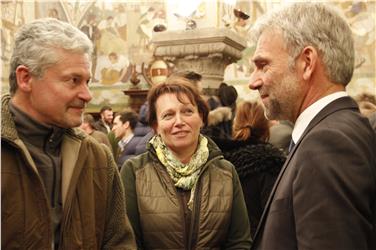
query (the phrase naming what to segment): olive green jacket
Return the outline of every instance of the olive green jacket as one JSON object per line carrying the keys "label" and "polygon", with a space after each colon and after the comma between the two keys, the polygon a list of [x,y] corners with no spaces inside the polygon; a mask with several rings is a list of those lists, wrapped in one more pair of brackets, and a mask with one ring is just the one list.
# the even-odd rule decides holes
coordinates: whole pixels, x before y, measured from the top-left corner
{"label": "olive green jacket", "polygon": [[[109,149],[98,143],[92,138],[72,129],[67,129],[62,144],[62,191],[63,211],[61,224],[60,249],[136,249],[133,232],[125,213],[124,193],[117,168]],[[1,249],[51,249],[53,238],[51,215],[51,208],[40,176],[34,161],[25,145],[18,137],[14,122],[9,111],[10,96],[2,96],[1,131]]]}
{"label": "olive green jacket", "polygon": [[224,159],[216,145],[209,138],[209,158],[198,180],[192,211],[187,222],[187,200],[179,194],[165,168],[158,159],[153,148],[149,145],[148,152],[130,159],[123,164],[121,175],[125,189],[126,195],[127,212],[134,230],[139,249],[249,249],[251,245],[250,226],[241,186],[236,172],[232,164]]}

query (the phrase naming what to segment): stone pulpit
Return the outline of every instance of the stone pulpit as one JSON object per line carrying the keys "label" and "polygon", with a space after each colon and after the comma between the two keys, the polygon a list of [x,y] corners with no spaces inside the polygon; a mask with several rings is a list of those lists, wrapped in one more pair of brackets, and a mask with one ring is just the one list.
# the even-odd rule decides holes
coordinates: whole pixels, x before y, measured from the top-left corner
{"label": "stone pulpit", "polygon": [[174,64],[177,70],[191,70],[201,74],[203,76],[202,85],[207,92],[218,88],[219,84],[223,81],[224,73],[226,66],[240,59],[242,55],[242,51],[246,46],[246,41],[232,30],[225,28],[200,28],[202,29],[167,31],[153,33],[152,43],[154,46],[154,57]]}

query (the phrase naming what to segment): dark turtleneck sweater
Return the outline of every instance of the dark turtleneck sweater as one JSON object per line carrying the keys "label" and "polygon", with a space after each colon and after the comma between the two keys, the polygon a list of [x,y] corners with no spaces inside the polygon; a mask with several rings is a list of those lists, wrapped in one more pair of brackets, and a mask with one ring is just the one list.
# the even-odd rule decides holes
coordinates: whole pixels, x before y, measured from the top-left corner
{"label": "dark turtleneck sweater", "polygon": [[40,176],[43,182],[46,193],[51,205],[52,225],[54,232],[54,244],[56,250],[59,244],[60,226],[62,212],[61,185],[61,170],[62,164],[61,149],[61,145],[65,129],[53,126],[49,126],[43,125],[33,119],[25,113],[16,107],[10,101],[10,111],[13,117],[19,137],[23,141],[30,153],[34,161]]}

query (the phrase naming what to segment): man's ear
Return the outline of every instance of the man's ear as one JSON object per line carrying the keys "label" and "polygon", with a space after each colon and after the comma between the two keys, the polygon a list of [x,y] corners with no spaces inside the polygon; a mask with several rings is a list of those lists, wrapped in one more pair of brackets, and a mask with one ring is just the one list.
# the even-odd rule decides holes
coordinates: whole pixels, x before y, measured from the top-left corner
{"label": "man's ear", "polygon": [[300,56],[303,73],[303,79],[306,80],[310,79],[312,75],[316,68],[318,61],[318,54],[317,50],[313,47],[312,46],[308,46],[304,48]]}
{"label": "man's ear", "polygon": [[31,86],[32,76],[30,71],[29,68],[23,65],[19,65],[16,69],[16,76],[18,88],[19,89],[24,92],[30,92],[31,90]]}
{"label": "man's ear", "polygon": [[125,121],[127,122],[123,123],[123,126],[128,129],[130,126],[130,125],[129,121]]}

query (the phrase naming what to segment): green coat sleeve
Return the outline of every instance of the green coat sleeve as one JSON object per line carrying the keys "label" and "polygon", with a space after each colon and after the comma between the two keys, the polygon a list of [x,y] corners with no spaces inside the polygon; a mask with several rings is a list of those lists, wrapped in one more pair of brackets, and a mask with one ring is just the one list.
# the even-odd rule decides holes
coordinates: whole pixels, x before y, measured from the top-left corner
{"label": "green coat sleeve", "polygon": [[142,232],[140,226],[140,221],[138,209],[137,196],[135,184],[135,175],[134,168],[132,164],[132,161],[128,160],[124,164],[121,169],[120,173],[125,192],[125,201],[127,210],[127,214],[134,231],[136,239],[137,247],[139,249],[143,249],[142,244],[143,240],[142,239]]}

